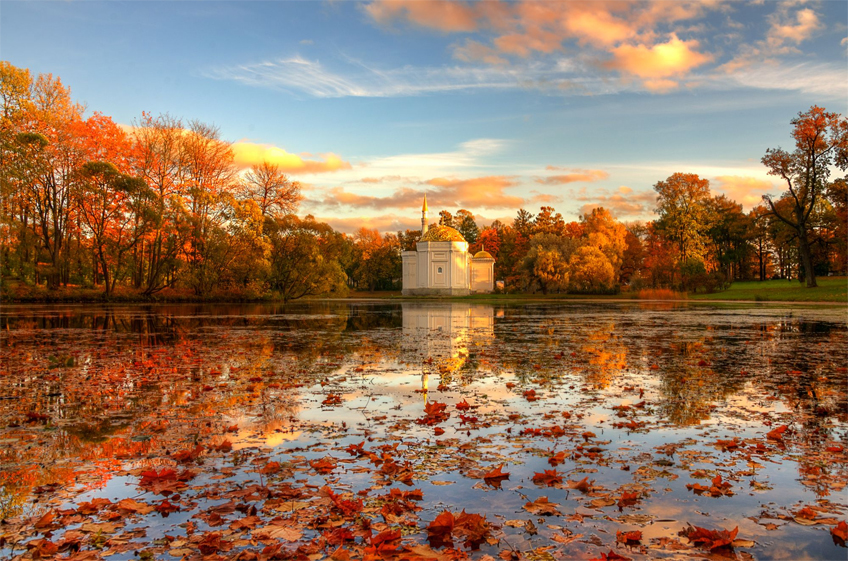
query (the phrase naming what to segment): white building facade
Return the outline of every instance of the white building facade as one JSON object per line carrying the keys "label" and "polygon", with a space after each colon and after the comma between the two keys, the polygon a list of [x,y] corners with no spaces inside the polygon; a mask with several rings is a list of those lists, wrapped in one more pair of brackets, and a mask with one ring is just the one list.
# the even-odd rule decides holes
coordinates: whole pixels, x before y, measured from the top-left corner
{"label": "white building facade", "polygon": [[448,226],[428,227],[428,209],[425,195],[422,211],[422,235],[417,243],[416,251],[402,251],[403,283],[402,295],[461,296],[476,292],[486,293],[494,290],[493,257],[483,250],[472,257],[468,252],[468,244],[460,232]]}

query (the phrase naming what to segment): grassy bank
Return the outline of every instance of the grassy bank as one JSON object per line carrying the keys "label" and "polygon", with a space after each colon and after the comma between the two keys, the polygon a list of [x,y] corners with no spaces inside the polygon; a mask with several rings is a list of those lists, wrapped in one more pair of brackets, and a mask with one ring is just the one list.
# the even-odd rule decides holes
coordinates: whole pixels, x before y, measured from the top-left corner
{"label": "grassy bank", "polygon": [[[202,297],[187,289],[166,289],[148,297],[140,291],[120,286],[107,300],[101,288],[61,287],[52,291],[43,286],[18,285],[6,286],[0,294],[0,301],[10,303],[179,303],[270,302],[283,302],[276,294],[247,291],[218,291]],[[800,282],[783,280],[735,282],[728,290],[709,294],[689,294],[684,298],[690,301],[834,302],[848,303],[848,277],[824,277],[817,279],[819,287],[807,289]],[[461,297],[403,297],[400,291],[382,291],[378,292],[351,292],[346,295],[326,295],[319,298],[383,299],[392,300],[452,300],[481,302],[551,300],[616,300],[639,299],[638,293],[624,292],[617,294],[478,294]]]}
{"label": "grassy bank", "polygon": [[848,277],[819,277],[817,281],[818,286],[814,288],[807,288],[797,281],[778,280],[734,282],[728,290],[709,294],[689,294],[689,300],[725,300],[814,302],[848,302]]}

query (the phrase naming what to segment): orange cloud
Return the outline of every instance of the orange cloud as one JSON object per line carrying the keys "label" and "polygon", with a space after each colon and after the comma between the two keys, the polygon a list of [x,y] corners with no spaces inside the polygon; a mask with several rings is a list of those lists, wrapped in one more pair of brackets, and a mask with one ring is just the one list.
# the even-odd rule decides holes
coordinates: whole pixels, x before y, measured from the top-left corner
{"label": "orange cloud", "polygon": [[329,223],[335,230],[350,234],[354,233],[363,227],[370,229],[376,229],[382,233],[403,231],[407,229],[416,230],[420,230],[421,226],[420,219],[413,216],[399,216],[391,214],[371,217],[322,217],[316,218],[321,222]]}
{"label": "orange cloud", "polygon": [[779,47],[786,41],[791,41],[798,44],[810,38],[822,26],[816,13],[812,9],[806,8],[795,13],[795,21],[781,22],[780,19],[786,19],[779,16],[773,20],[772,25],[767,38],[767,43],[772,47]]}
{"label": "orange cloud", "polygon": [[648,46],[643,44],[635,45],[622,45],[611,50],[615,59],[606,63],[605,67],[648,80],[660,79],[683,75],[695,68],[712,60],[712,55],[701,53],[696,50],[700,45],[696,40],[683,41],[673,34],[668,42]]}
{"label": "orange cloud", "polygon": [[292,174],[333,172],[338,170],[351,169],[351,164],[332,153],[322,155],[323,159],[319,160],[313,159],[305,159],[298,155],[290,153],[285,150],[269,144],[260,144],[242,141],[233,144],[234,160],[239,167],[246,168],[266,161],[278,165],[283,172]]}
{"label": "orange cloud", "polygon": [[463,2],[445,1],[418,1],[378,0],[365,7],[366,12],[377,22],[385,25],[397,20],[405,19],[412,23],[445,32],[468,32],[476,29],[479,14],[473,6]]}
{"label": "orange cloud", "polygon": [[593,182],[609,178],[609,173],[602,170],[598,170],[571,168],[566,168],[554,166],[547,166],[546,169],[551,171],[560,170],[568,171],[573,173],[544,177],[538,177],[535,179],[536,183],[550,185],[558,185],[576,182]]}
{"label": "orange cloud", "polygon": [[583,190],[574,200],[586,200],[590,201],[580,207],[580,213],[584,215],[590,213],[592,209],[602,207],[608,210],[616,217],[641,216],[651,213],[656,202],[656,195],[653,191],[645,192],[634,192],[629,187],[623,186],[618,189],[618,193],[609,196],[602,194],[589,195]]}
{"label": "orange cloud", "polygon": [[480,61],[492,65],[504,65],[508,63],[506,59],[498,55],[496,50],[476,41],[468,39],[465,43],[454,47],[454,56],[458,59],[468,62]]}
{"label": "orange cloud", "polygon": [[[504,190],[519,184],[511,178],[504,176],[489,176],[470,179],[434,178],[422,183],[434,187],[426,190],[429,207],[446,209],[455,208],[475,209],[480,208],[518,208],[526,202],[523,198],[506,194]],[[425,190],[402,187],[387,196],[364,195],[350,192],[341,187],[335,187],[320,201],[313,201],[327,207],[348,207],[381,209],[394,208],[420,208]]]}
{"label": "orange cloud", "polygon": [[719,193],[724,194],[738,203],[742,204],[745,209],[750,209],[758,205],[762,202],[762,195],[777,191],[773,183],[767,180],[757,178],[748,176],[719,176],[715,178],[714,188],[714,194]]}

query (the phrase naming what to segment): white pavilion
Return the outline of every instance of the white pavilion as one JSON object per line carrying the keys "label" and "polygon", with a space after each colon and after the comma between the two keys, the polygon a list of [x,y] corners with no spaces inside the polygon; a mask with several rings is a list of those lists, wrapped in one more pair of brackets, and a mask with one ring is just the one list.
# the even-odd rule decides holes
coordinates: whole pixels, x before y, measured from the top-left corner
{"label": "white pavilion", "polygon": [[402,251],[403,280],[402,295],[462,296],[472,293],[491,293],[494,288],[494,258],[487,251],[480,251],[472,256],[468,253],[468,243],[459,231],[447,226],[428,227],[428,208],[425,194],[422,210],[422,235],[417,244],[415,251]]}

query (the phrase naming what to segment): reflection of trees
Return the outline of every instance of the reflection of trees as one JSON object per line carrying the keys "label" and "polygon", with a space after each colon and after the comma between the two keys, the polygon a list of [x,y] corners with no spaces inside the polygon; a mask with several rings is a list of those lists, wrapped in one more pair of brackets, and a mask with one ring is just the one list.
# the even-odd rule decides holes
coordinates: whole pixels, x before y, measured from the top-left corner
{"label": "reflection of trees", "polygon": [[[351,306],[346,303],[321,302],[289,306],[267,305],[196,305],[69,307],[4,311],[0,336],[4,357],[0,369],[0,419],[18,428],[4,431],[5,444],[0,445],[0,508],[12,513],[26,502],[34,487],[54,482],[73,483],[73,472],[59,473],[52,465],[78,460],[106,463],[86,474],[86,480],[97,487],[110,478],[115,466],[108,461],[145,457],[152,452],[175,451],[222,431],[222,425],[236,419],[249,432],[273,433],[284,428],[297,415],[300,383],[313,383],[337,370],[355,352],[367,352],[376,363],[395,353],[379,337],[363,346],[362,333],[376,333],[399,326],[400,310],[389,306]],[[22,441],[29,443],[25,448],[8,444]]]}

